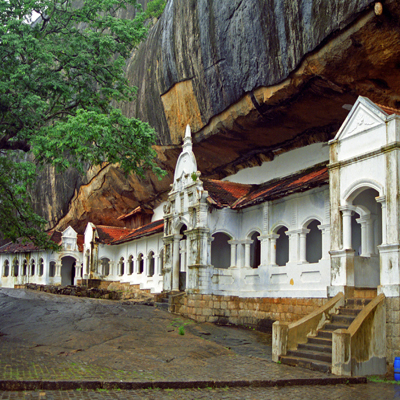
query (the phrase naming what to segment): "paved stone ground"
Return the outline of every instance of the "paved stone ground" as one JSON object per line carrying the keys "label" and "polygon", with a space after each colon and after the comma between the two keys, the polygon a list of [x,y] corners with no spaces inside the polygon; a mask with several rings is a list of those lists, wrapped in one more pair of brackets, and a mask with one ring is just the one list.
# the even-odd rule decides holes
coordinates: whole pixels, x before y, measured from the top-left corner
{"label": "paved stone ground", "polygon": [[[106,381],[142,383],[189,382],[198,381],[205,382],[274,381],[301,379],[327,379],[332,377],[322,373],[271,363],[271,335],[247,330],[228,327],[218,327],[211,324],[197,324],[153,307],[134,305],[129,302],[112,301],[54,295],[24,290],[0,289],[0,380],[19,382],[39,381],[74,382],[79,386],[79,382]],[[0,392],[0,399],[134,399],[138,398],[159,399],[169,398],[184,399],[220,398],[225,399],[296,398],[352,399],[357,398],[393,398],[400,393],[397,386],[370,383],[366,385],[350,385],[271,388],[236,388],[168,390],[155,389],[126,391],[68,391]],[[179,327],[185,331],[184,335],[179,335]],[[341,393],[340,397],[330,397],[336,393]]]}
{"label": "paved stone ground", "polygon": [[268,399],[273,400],[353,400],[400,399],[400,386],[396,385],[368,383],[368,384],[324,386],[278,387],[268,388],[232,388],[210,389],[194,389],[168,390],[154,389],[131,391],[48,391],[22,392],[0,392],[0,400],[65,400],[69,399],[74,400],[109,400],[113,399],[120,400],[140,399],[153,400],[189,400],[212,399],[231,400],[235,399],[256,400]]}

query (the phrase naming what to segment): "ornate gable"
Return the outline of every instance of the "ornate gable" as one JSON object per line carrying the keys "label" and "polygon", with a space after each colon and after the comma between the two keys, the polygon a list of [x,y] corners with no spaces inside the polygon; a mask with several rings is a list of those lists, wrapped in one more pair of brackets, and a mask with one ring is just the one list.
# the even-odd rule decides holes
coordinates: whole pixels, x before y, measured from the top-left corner
{"label": "ornate gable", "polygon": [[365,97],[359,96],[344,122],[338,132],[334,140],[341,140],[346,139],[361,133],[385,124],[388,114],[381,109],[381,108]]}

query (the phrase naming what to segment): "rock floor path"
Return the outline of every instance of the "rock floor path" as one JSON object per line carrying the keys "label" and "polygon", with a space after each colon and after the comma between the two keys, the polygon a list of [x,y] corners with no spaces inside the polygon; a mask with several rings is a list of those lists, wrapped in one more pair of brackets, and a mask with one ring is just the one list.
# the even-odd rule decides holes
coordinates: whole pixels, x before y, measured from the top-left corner
{"label": "rock floor path", "polygon": [[[320,398],[326,400],[340,398],[380,398],[370,396],[380,393],[382,398],[394,398],[400,395],[397,386],[385,384],[363,384],[331,385],[348,381],[331,375],[272,363],[271,358],[271,334],[230,327],[220,327],[206,323],[199,324],[150,306],[134,305],[129,302],[103,300],[55,295],[34,291],[0,288],[0,391],[0,399],[134,399],[138,398],[159,399],[188,399],[219,398],[223,399],[298,398]],[[341,393],[340,397],[330,397],[336,393]]]}

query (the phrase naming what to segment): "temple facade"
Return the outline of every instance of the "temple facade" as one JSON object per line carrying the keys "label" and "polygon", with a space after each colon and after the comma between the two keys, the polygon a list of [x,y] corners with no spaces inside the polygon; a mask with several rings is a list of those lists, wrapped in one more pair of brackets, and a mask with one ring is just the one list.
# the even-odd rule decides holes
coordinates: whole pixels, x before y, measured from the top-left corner
{"label": "temple facade", "polygon": [[365,97],[359,97],[333,140],[304,147],[276,156],[273,161],[240,172],[223,180],[203,179],[198,170],[189,125],[186,130],[182,151],[177,161],[172,187],[167,201],[154,211],[142,206],[119,218],[127,223],[125,228],[88,224],[84,234],[79,235],[70,227],[61,233],[51,232],[52,240],[62,245],[58,253],[42,251],[29,244],[8,244],[0,248],[1,287],[14,287],[28,282],[63,285],[76,284],[86,279],[97,279],[135,284],[154,293],[167,292],[173,294],[172,310],[200,321],[224,321],[232,323],[257,325],[271,321],[295,321],[316,309],[339,293],[350,295],[357,288],[370,289],[386,297],[387,354],[390,362],[400,344],[399,321],[394,315],[400,308],[400,215],[399,188],[400,160],[400,111],[375,104]]}

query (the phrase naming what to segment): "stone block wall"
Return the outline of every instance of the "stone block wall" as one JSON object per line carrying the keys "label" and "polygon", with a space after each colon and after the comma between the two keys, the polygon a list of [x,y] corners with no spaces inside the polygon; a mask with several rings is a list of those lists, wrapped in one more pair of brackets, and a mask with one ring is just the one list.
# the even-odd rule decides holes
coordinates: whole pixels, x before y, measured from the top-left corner
{"label": "stone block wall", "polygon": [[388,370],[393,369],[393,363],[395,357],[400,357],[400,297],[386,297],[386,340],[387,344],[386,349],[386,360],[388,364]]}
{"label": "stone block wall", "polygon": [[291,322],[295,321],[307,315],[327,302],[329,299],[317,298],[241,298],[237,296],[206,295],[200,294],[184,294],[170,299],[170,311],[184,316],[200,322],[209,322],[250,326],[264,329],[268,329],[272,327],[272,322],[277,320]]}

